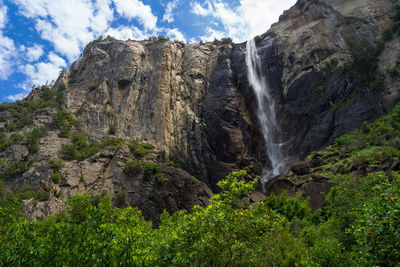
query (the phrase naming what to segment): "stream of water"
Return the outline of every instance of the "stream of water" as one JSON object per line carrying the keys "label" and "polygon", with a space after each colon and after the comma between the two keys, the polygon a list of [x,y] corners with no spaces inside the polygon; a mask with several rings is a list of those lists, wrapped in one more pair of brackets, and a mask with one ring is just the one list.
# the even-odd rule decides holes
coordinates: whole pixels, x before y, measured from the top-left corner
{"label": "stream of water", "polygon": [[270,93],[270,89],[267,80],[262,73],[261,64],[261,60],[258,54],[254,38],[246,42],[246,60],[248,79],[257,99],[257,116],[260,124],[261,130],[265,143],[265,150],[270,162],[263,170],[261,175],[263,184],[280,174],[286,170],[286,160],[283,154],[282,149],[283,144],[278,141],[276,136],[279,132],[279,128],[276,120],[275,103],[273,98]]}

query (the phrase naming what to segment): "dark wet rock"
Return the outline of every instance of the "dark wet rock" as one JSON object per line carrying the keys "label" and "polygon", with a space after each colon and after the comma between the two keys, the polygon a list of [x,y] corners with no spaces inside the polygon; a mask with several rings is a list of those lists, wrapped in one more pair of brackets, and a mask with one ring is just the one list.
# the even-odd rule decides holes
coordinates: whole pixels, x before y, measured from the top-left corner
{"label": "dark wet rock", "polygon": [[290,169],[294,174],[299,175],[305,175],[310,173],[311,162],[307,161],[299,161],[301,162],[297,162],[293,163]]}

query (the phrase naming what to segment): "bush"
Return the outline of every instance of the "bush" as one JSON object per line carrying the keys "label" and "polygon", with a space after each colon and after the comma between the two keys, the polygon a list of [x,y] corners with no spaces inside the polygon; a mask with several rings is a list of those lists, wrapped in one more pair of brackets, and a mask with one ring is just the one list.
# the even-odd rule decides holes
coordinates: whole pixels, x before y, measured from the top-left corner
{"label": "bush", "polygon": [[112,135],[114,135],[116,132],[116,126],[115,125],[111,125],[110,124],[108,133]]}
{"label": "bush", "polygon": [[108,147],[106,146],[113,147],[121,147],[125,142],[122,138],[112,137],[114,136],[109,136],[101,141],[101,145],[104,147]]}
{"label": "bush", "polygon": [[38,152],[39,148],[39,144],[38,144],[41,138],[45,137],[47,134],[47,127],[43,126],[45,127],[34,128],[30,134],[28,134],[27,139],[26,137],[28,144],[28,151],[32,154]]}
{"label": "bush", "polygon": [[117,204],[117,205],[121,205],[125,203],[127,196],[127,192],[124,190],[117,192],[117,194],[115,196],[115,200]]}
{"label": "bush", "polygon": [[164,162],[166,161],[166,151],[164,150],[162,150],[158,152],[158,156],[157,157],[159,161]]}
{"label": "bush", "polygon": [[33,163],[32,159],[31,161],[27,162],[10,162],[1,170],[0,174],[0,178],[5,179],[7,179],[16,178],[20,176],[24,173],[29,170]]}
{"label": "bush", "polygon": [[61,179],[61,175],[56,171],[54,172],[53,173],[50,178],[51,178],[52,181],[56,184],[60,183]]}
{"label": "bush", "polygon": [[399,76],[400,72],[399,68],[396,66],[394,67],[390,69],[389,68],[389,73],[392,78],[394,78],[398,76]]}
{"label": "bush", "polygon": [[58,85],[58,89],[61,90],[65,90],[66,88],[66,87],[65,83],[61,83]]}
{"label": "bush", "polygon": [[58,171],[64,167],[64,163],[61,159],[57,158],[51,158],[48,163],[51,169],[55,171]]}
{"label": "bush", "polygon": [[133,177],[141,173],[143,173],[143,177],[146,179],[150,178],[151,176],[156,174],[160,172],[160,168],[157,164],[149,162],[133,161],[128,161],[125,166],[123,170],[123,171],[127,176],[132,177]]}
{"label": "bush", "polygon": [[94,91],[99,89],[100,85],[101,84],[95,83],[93,83],[88,86],[89,91]]}
{"label": "bush", "polygon": [[101,144],[97,141],[93,141],[88,143],[86,134],[79,132],[74,132],[72,135],[72,140],[73,144],[67,145],[62,145],[60,152],[62,158],[66,160],[78,160],[80,161],[90,157],[98,152],[102,149]]}
{"label": "bush", "polygon": [[130,151],[136,158],[140,159],[148,154],[153,152],[154,148],[155,147],[151,144],[143,143],[144,144],[138,143],[136,140],[129,145]]}

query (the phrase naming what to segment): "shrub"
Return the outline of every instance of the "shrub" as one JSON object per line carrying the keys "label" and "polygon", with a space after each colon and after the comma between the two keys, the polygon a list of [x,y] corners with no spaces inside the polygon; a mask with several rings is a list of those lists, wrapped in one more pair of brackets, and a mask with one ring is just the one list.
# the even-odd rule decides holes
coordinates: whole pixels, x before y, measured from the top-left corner
{"label": "shrub", "polygon": [[133,161],[128,161],[125,166],[123,170],[123,171],[127,176],[132,177],[141,173],[143,173],[143,177],[146,179],[150,178],[151,176],[156,174],[160,172],[160,168],[157,164],[149,162]]}
{"label": "shrub", "polygon": [[38,144],[40,139],[47,135],[47,127],[43,126],[45,127],[34,128],[30,134],[28,134],[27,139],[26,137],[28,144],[28,151],[32,154],[38,152],[39,148],[39,144]]}
{"label": "shrub", "polygon": [[139,143],[136,140],[129,145],[130,151],[136,158],[140,159],[148,154],[153,152],[154,146],[150,144],[144,143],[143,144]]}
{"label": "shrub", "polygon": [[61,90],[65,90],[66,88],[66,87],[65,83],[61,83],[58,85],[58,89]]}
{"label": "shrub", "polygon": [[158,152],[158,156],[157,157],[159,161],[164,162],[166,161],[166,151],[164,150],[162,150]]}
{"label": "shrub", "polygon": [[111,125],[110,124],[108,133],[112,135],[114,135],[116,132],[116,126],[115,125]]}
{"label": "shrub", "polygon": [[29,170],[33,163],[32,159],[31,161],[27,162],[9,162],[5,167],[0,173],[0,178],[7,179],[15,178],[20,176],[24,173]]}
{"label": "shrub", "polygon": [[392,78],[399,76],[400,72],[399,68],[396,66],[394,67],[390,69],[389,68],[389,73]]}
{"label": "shrub", "polygon": [[55,170],[53,171],[58,171],[64,167],[64,163],[61,159],[57,158],[51,158],[48,163],[51,169]]}
{"label": "shrub", "polygon": [[67,145],[62,145],[60,152],[62,158],[67,160],[71,160],[75,159],[80,161],[90,157],[98,152],[102,149],[101,144],[97,141],[93,141],[89,143],[88,143],[86,134],[79,132],[74,132],[72,135],[72,140],[73,144]]}
{"label": "shrub", "polygon": [[88,86],[89,91],[94,91],[99,89],[100,85],[101,84],[95,83],[93,83]]}
{"label": "shrub", "polygon": [[108,136],[108,137],[102,140],[101,143],[102,146],[105,147],[109,146],[110,147],[121,147],[125,142],[122,138],[118,138],[113,136]]}
{"label": "shrub", "polygon": [[54,172],[53,173],[50,178],[51,178],[52,181],[56,184],[60,183],[61,179],[61,175],[56,171]]}
{"label": "shrub", "polygon": [[121,205],[125,203],[127,196],[127,192],[124,190],[117,192],[117,194],[115,196],[115,200],[117,204],[117,205]]}
{"label": "shrub", "polygon": [[58,110],[57,112],[55,121],[57,125],[60,130],[59,135],[59,137],[65,138],[69,137],[72,126],[78,127],[80,124],[80,122],[72,116],[72,114],[64,110]]}

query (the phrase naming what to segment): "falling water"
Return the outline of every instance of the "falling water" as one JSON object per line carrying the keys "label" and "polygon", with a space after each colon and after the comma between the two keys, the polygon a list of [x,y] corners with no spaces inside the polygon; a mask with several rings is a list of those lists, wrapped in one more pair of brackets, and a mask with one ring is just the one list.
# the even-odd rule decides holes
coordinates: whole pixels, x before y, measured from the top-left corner
{"label": "falling water", "polygon": [[265,183],[272,178],[275,177],[285,171],[286,165],[286,160],[283,155],[282,150],[282,143],[277,142],[275,134],[277,133],[278,127],[276,120],[275,105],[274,100],[270,94],[268,82],[262,73],[260,56],[258,54],[254,39],[250,39],[246,45],[246,60],[248,79],[250,84],[253,89],[257,99],[257,106],[258,104],[257,114],[260,124],[261,130],[265,143],[265,150],[270,161],[270,166],[264,168],[262,175],[262,182]]}

